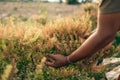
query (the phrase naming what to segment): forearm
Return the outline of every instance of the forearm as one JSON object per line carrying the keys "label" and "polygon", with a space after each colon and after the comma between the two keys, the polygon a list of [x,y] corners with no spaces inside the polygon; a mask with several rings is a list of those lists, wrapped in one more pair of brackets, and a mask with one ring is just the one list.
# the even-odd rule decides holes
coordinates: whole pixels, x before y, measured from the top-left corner
{"label": "forearm", "polygon": [[69,54],[69,58],[71,62],[75,62],[84,58],[91,55],[96,52],[100,49],[104,47],[110,42],[113,40],[115,35],[113,34],[111,35],[97,32],[93,33],[79,48],[70,55]]}

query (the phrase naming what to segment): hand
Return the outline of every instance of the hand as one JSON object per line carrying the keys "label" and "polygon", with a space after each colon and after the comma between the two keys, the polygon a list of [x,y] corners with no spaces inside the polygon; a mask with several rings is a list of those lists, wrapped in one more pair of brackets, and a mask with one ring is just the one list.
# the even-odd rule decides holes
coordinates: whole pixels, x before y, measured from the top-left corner
{"label": "hand", "polygon": [[[68,65],[68,62],[66,57],[62,55],[58,54],[56,55],[52,54],[48,54],[47,56],[46,54],[47,61],[45,63],[46,65],[57,68],[60,67],[67,65]],[[53,60],[49,61],[48,60],[49,58]]]}

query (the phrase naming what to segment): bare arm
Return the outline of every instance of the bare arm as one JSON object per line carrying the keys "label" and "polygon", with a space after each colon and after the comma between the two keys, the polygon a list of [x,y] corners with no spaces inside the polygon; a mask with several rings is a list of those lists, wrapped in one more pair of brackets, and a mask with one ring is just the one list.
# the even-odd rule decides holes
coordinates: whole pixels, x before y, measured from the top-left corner
{"label": "bare arm", "polygon": [[114,39],[115,35],[116,34],[104,34],[101,32],[98,31],[94,33],[80,46],[82,47],[80,47],[70,55],[69,54],[69,58],[71,62],[75,62],[84,58],[91,55],[99,50],[104,47]]}
{"label": "bare arm", "polygon": [[108,44],[114,39],[115,35],[119,28],[119,26],[117,22],[118,21],[120,20],[114,21],[116,20],[115,15],[111,14],[107,14],[105,15],[100,15],[98,20],[98,24],[97,31],[90,36],[81,46],[82,47],[80,47],[70,55],[69,54],[69,58],[71,62],[75,62],[86,57],[91,55],[92,54],[96,52],[107,45]]}
{"label": "bare arm", "polygon": [[[98,20],[98,24],[97,31],[90,36],[81,46],[70,55],[68,57],[71,62],[75,62],[84,58],[91,55],[99,50],[104,47],[114,39],[115,35],[119,28],[119,26],[118,22],[119,24],[118,20],[119,22],[118,18],[119,20],[118,16],[120,17],[120,13],[119,15],[116,16],[116,14],[107,14],[103,15],[100,15],[99,19]],[[50,55],[46,56],[49,57],[55,60],[53,61],[55,62],[46,62],[47,65],[54,67],[60,67],[66,65],[68,61],[67,60],[65,56],[59,55]]]}

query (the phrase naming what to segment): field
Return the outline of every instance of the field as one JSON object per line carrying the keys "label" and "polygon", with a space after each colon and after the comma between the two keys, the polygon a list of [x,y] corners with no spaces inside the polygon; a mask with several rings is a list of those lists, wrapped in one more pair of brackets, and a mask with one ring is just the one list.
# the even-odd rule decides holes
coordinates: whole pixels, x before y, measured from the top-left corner
{"label": "field", "polygon": [[32,2],[25,2],[27,3],[23,2],[0,2],[0,18],[8,17],[9,16],[13,15],[18,17],[22,16],[20,17],[30,17],[34,15],[48,14],[46,15],[50,18],[53,18],[57,16],[63,16],[61,17],[65,16],[72,15],[76,13],[80,13],[81,9],[79,5],[69,5],[57,3],[48,3]]}
{"label": "field", "polygon": [[44,56],[47,54],[56,54],[69,55],[75,50],[90,36],[92,31],[96,28],[97,20],[97,5],[95,4],[86,4],[81,6],[79,5],[72,5],[48,3],[27,3],[5,2],[1,2],[0,5],[0,80],[106,80],[105,73],[106,72],[111,70],[113,66],[116,66],[120,64],[119,62],[117,65],[104,66],[101,64],[97,64],[100,63],[104,58],[109,57],[120,57],[120,51],[119,53],[120,48],[119,44],[120,40],[120,33],[117,34],[115,40],[109,45],[95,54],[90,57],[73,64],[60,68],[54,68],[44,65]]}

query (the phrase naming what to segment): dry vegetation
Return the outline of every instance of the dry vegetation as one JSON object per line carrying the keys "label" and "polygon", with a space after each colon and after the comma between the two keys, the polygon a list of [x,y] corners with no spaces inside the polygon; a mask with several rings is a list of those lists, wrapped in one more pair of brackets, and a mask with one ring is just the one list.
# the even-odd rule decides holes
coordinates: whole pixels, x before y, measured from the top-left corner
{"label": "dry vegetation", "polygon": [[[32,17],[25,20],[23,19],[11,16],[11,17],[5,19],[1,19],[0,26],[0,74],[0,78],[4,80],[98,80],[102,79],[105,80],[104,72],[106,71],[106,67],[102,68],[104,67],[97,65],[98,62],[105,57],[115,56],[116,57],[120,57],[119,51],[120,49],[118,41],[119,41],[119,34],[117,35],[113,46],[111,46],[111,45],[95,54],[90,58],[86,58],[86,59],[79,62],[66,67],[61,67],[63,68],[56,69],[46,66],[43,64],[45,60],[44,56],[47,54],[59,54],[68,55],[80,46],[86,39],[86,35],[90,34],[93,29],[95,28],[96,24],[96,10],[95,6],[94,6],[87,4],[85,5],[89,5],[87,10],[87,7],[84,7],[85,11],[80,14],[81,15],[77,15],[70,17],[64,17],[53,20],[48,20],[46,14],[38,15]],[[91,10],[91,6],[93,7]]]}

